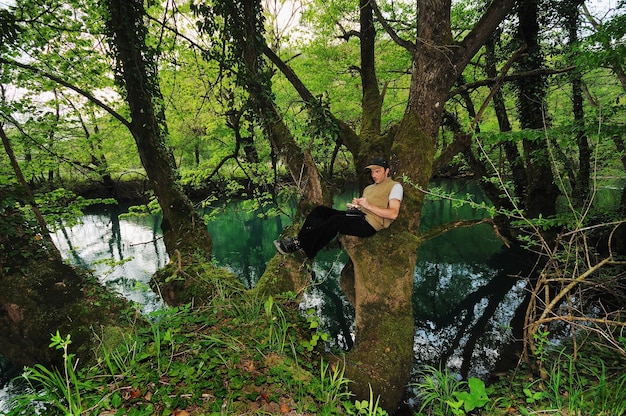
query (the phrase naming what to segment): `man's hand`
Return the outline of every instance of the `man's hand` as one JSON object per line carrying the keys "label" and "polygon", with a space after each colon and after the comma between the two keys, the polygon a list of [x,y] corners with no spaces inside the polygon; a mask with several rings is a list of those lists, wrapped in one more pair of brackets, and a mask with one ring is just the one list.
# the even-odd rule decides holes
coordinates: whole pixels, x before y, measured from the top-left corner
{"label": "man's hand", "polygon": [[352,204],[357,206],[362,207],[366,209],[370,209],[371,207],[371,205],[369,203],[366,198],[362,197],[360,198],[354,198]]}

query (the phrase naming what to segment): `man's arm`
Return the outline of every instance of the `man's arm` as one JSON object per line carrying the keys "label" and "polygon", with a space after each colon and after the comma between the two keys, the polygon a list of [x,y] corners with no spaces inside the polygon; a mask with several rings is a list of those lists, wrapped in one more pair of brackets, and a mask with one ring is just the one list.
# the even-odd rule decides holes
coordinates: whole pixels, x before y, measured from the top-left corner
{"label": "man's arm", "polygon": [[401,200],[397,199],[390,199],[387,208],[378,207],[369,203],[366,198],[362,197],[361,198],[357,198],[352,202],[376,215],[383,218],[394,220],[398,217],[401,203]]}

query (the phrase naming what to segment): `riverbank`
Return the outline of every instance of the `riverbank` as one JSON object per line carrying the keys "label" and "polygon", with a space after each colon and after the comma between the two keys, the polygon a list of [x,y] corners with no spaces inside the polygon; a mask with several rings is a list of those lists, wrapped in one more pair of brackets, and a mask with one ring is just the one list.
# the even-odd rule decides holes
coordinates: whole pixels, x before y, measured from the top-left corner
{"label": "riverbank", "polygon": [[[441,325],[436,319],[442,319],[446,317],[442,312],[442,306],[455,306],[449,301],[452,299],[456,300],[461,300],[475,292],[479,291],[480,287],[470,285],[476,285],[479,279],[476,273],[476,266],[469,267],[457,275],[453,276],[444,275],[443,271],[449,269],[454,262],[449,259],[450,253],[458,251],[470,256],[475,260],[482,264],[487,262],[487,258],[482,258],[480,254],[475,250],[480,247],[481,249],[485,249],[485,243],[478,243],[480,240],[473,236],[463,235],[458,241],[448,246],[442,246],[440,241],[436,247],[432,247],[432,254],[426,244],[420,251],[420,259],[427,261],[420,267],[418,266],[416,295],[424,298],[416,298],[416,316],[423,316],[425,320],[419,319],[418,321],[426,327],[434,325]],[[246,248],[250,251],[250,255],[244,253],[241,247],[231,247],[229,244],[236,240],[240,242],[241,238],[233,239],[232,235],[256,237],[264,233],[257,233],[258,229],[254,226],[250,224],[250,218],[238,216],[233,218],[232,223],[243,227],[244,226],[249,230],[256,230],[252,232],[237,229],[236,231],[225,233],[224,228],[225,223],[230,223],[231,221],[220,220],[219,225],[220,229],[211,233],[215,236],[224,240],[215,240],[219,243],[216,246],[228,253],[232,253],[239,258],[251,259],[252,253],[256,253],[260,250],[258,248],[270,247],[271,251],[270,255],[274,255],[273,249],[270,244],[261,242],[257,245],[257,243],[250,241],[243,242]],[[545,384],[542,385],[539,378],[535,378],[530,374],[520,371],[519,374],[524,374],[524,377],[510,381],[508,385],[504,384],[508,388],[502,388],[502,397],[509,397],[507,390],[515,390],[515,399],[510,398],[506,399],[513,403],[525,394],[524,389],[537,396],[533,399],[538,403],[544,401],[543,393],[539,393],[545,389]],[[421,331],[416,339],[421,342],[418,349],[420,353],[429,354],[437,354],[437,358],[443,355],[448,356],[439,352],[437,348],[445,347],[445,342],[441,345],[435,345],[431,336],[425,336]],[[112,225],[112,230],[117,237],[125,234],[123,228],[119,229],[119,224],[115,224],[115,216],[108,216],[103,223],[96,227],[97,230],[102,230],[110,224]],[[435,212],[447,212],[449,209],[454,215],[458,216],[461,210],[457,207],[449,207],[442,203]],[[148,241],[156,240],[153,234],[154,230],[158,229],[158,223],[154,223],[150,222],[148,229],[151,232],[149,238],[141,239],[139,243],[144,243]],[[116,248],[110,253],[117,252],[119,248],[125,249],[128,245],[123,240],[117,241],[112,245],[107,238],[107,246]],[[452,286],[456,289],[467,286],[467,292],[461,297],[457,294],[450,291]],[[433,220],[429,218],[425,217],[424,222],[431,225],[438,222],[439,218]],[[505,320],[486,332],[491,335],[494,329],[506,324],[507,320]],[[277,235],[277,230],[283,228],[279,225],[276,225],[277,229],[273,229],[269,234],[273,235]],[[485,281],[481,283],[486,285],[493,276],[485,275]],[[481,354],[481,349],[477,349],[471,356],[474,357]],[[250,270],[250,265],[245,263],[241,270]],[[560,386],[560,390],[567,391],[568,385]],[[432,310],[425,310],[422,308],[432,304]],[[494,389],[488,392],[490,397],[494,396]],[[467,310],[471,310],[476,314],[476,308],[473,306]],[[513,409],[518,409],[516,404],[509,407]],[[446,285],[446,282],[454,282],[454,285]],[[136,228],[131,234],[137,236]],[[240,212],[237,208],[228,211]],[[445,339],[457,338],[450,336],[446,336]],[[445,244],[451,243],[447,237]],[[74,246],[84,246],[84,242]],[[483,352],[487,353],[490,350],[486,348]],[[489,258],[489,263],[493,264],[493,260]],[[492,295],[484,299],[493,299]],[[566,380],[560,375],[559,380]],[[71,253],[76,253],[77,250],[73,249]],[[242,274],[237,273],[244,281]],[[236,264],[229,260],[230,265]],[[441,285],[432,286],[437,282]],[[440,327],[436,330],[443,332]],[[510,265],[509,261],[503,263]],[[496,382],[491,386],[497,386]],[[581,384],[587,390],[585,384]],[[424,277],[427,275],[431,276],[428,278]],[[251,216],[256,216],[252,212]],[[597,381],[601,377],[596,377]],[[250,279],[251,283],[255,280]],[[500,279],[505,281],[509,279]],[[454,316],[458,316],[457,312]],[[153,345],[155,341],[151,341]],[[431,270],[433,266],[435,269]]]}
{"label": "riverbank", "polygon": [[[343,352],[326,348],[315,316],[302,314],[293,295],[261,299],[244,292],[223,288],[203,306],[186,305],[157,311],[145,321],[129,316],[130,328],[123,333],[104,334],[97,365],[73,372],[74,358],[67,358],[67,376],[62,372],[54,379],[46,375],[38,379],[43,382],[43,390],[17,397],[7,416],[33,414],[60,415],[232,415],[384,415],[389,414],[376,406],[376,396],[369,402],[351,402],[350,381],[343,378]],[[459,415],[468,414],[495,415],[548,413],[559,414],[620,415],[626,409],[626,379],[621,370],[626,362],[604,349],[597,349],[589,342],[579,349],[577,361],[564,351],[553,350],[545,355],[543,364],[550,370],[545,378],[535,376],[523,366],[508,372],[488,386],[476,379],[461,381],[450,371],[425,368],[417,382],[409,390],[411,407],[399,411],[395,415]],[[43,369],[26,370],[31,378]]]}
{"label": "riverbank", "polygon": [[196,307],[189,305],[161,310],[148,317],[147,321],[135,320],[126,333],[104,334],[98,364],[72,373],[73,360],[66,361],[69,372],[67,390],[43,376],[43,392],[17,397],[10,415],[25,414],[37,407],[44,406],[46,415],[83,414],[98,415],[121,414],[134,415],[281,414],[290,415],[345,414],[352,405],[349,400],[348,381],[342,378],[342,359],[325,352],[313,317],[303,318],[293,295],[260,299],[248,292],[224,287],[202,306]]}

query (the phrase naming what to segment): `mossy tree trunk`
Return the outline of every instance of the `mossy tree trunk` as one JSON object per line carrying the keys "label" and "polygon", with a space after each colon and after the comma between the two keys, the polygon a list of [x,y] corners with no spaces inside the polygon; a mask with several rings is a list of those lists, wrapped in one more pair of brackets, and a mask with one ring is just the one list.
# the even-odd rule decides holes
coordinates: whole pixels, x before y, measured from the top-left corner
{"label": "mossy tree trunk", "polygon": [[[488,8],[479,22],[460,44],[453,43],[450,26],[450,1],[420,0],[418,6],[417,35],[415,43],[402,41],[390,30],[390,35],[409,51],[413,59],[410,91],[405,114],[396,127],[386,136],[376,131],[376,112],[380,111],[374,98],[376,77],[366,69],[373,53],[373,42],[369,41],[368,31],[371,2],[363,1],[360,8],[361,13],[363,93],[363,121],[361,138],[366,145],[362,147],[358,160],[366,160],[373,150],[387,149],[397,177],[405,177],[411,182],[405,185],[405,195],[398,220],[389,228],[366,240],[348,237],[342,239],[352,261],[351,273],[345,273],[343,287],[354,294],[353,302],[356,312],[356,338],[354,350],[348,354],[347,377],[356,381],[352,388],[359,399],[368,398],[370,385],[385,409],[393,412],[401,403],[413,363],[413,342],[414,330],[411,301],[417,249],[421,243],[419,228],[425,194],[412,185],[427,189],[433,170],[438,143],[437,135],[450,89],[472,57],[486,41],[513,6],[514,0],[499,1]],[[380,21],[383,17],[374,9]]]}
{"label": "mossy tree trunk", "polygon": [[167,128],[165,122],[164,105],[158,84],[156,55],[158,51],[151,50],[146,43],[146,29],[143,23],[145,14],[142,0],[107,0],[106,4],[108,35],[116,57],[119,80],[125,90],[131,116],[130,129],[137,146],[142,164],[147,174],[151,187],[154,191],[163,214],[162,228],[164,241],[168,253],[172,259],[186,263],[191,262],[196,254],[205,259],[209,260],[212,250],[212,242],[207,228],[180,185],[173,155],[166,143]]}
{"label": "mossy tree trunk", "polygon": [[[233,37],[233,47],[241,56],[241,64],[238,68],[237,76],[245,82],[250,103],[272,148],[286,167],[293,181],[297,185],[300,196],[294,225],[286,233],[295,235],[298,223],[314,206],[324,204],[329,205],[331,201],[329,191],[322,184],[320,173],[309,151],[300,147],[285,122],[273,99],[270,70],[264,59],[263,50],[268,49],[261,35],[262,21],[261,17],[262,7],[260,1],[245,1],[241,6],[228,2],[224,7],[224,12],[229,13],[227,21],[233,22],[232,26],[227,28]],[[277,255],[272,259],[254,290],[264,294],[280,293],[288,290],[301,295],[309,283],[308,262],[303,255],[298,254],[293,256],[283,256]]]}
{"label": "mossy tree trunk", "polygon": [[392,226],[367,239],[343,236],[341,241],[349,254],[352,262],[348,267],[353,273],[342,273],[342,287],[355,308],[355,332],[354,347],[346,356],[346,377],[353,381],[350,387],[357,399],[368,399],[370,385],[375,395],[380,397],[380,405],[392,413],[403,400],[406,387],[413,365],[413,349],[414,327],[412,297],[417,244],[416,236]]}
{"label": "mossy tree trunk", "polygon": [[[364,166],[370,157],[383,155],[389,158],[397,178],[406,177],[405,195],[398,220],[389,228],[368,239],[343,236],[341,240],[352,261],[342,273],[342,287],[355,308],[356,324],[356,338],[353,350],[346,357],[346,376],[355,382],[349,386],[358,399],[369,399],[370,385],[375,396],[380,396],[380,406],[393,413],[402,401],[413,363],[413,346],[414,328],[411,302],[417,249],[421,242],[419,228],[425,194],[412,185],[427,189],[435,164],[441,165],[445,160],[434,161],[438,146],[437,136],[444,108],[452,86],[472,57],[489,38],[514,5],[514,0],[497,1],[486,10],[482,18],[460,44],[453,42],[450,26],[450,0],[418,0],[417,36],[414,43],[401,39],[383,23],[391,38],[407,49],[413,59],[410,91],[405,114],[399,122],[386,131],[381,130],[382,95],[379,88],[375,65],[375,40],[374,17],[384,22],[373,1],[361,0],[360,5],[360,24],[362,107],[360,131],[358,135],[340,121],[335,120],[344,143],[353,155],[356,167]],[[289,69],[268,52],[270,58],[292,83],[305,101],[310,102],[312,97]],[[365,184],[366,175],[358,169],[359,176]]]}

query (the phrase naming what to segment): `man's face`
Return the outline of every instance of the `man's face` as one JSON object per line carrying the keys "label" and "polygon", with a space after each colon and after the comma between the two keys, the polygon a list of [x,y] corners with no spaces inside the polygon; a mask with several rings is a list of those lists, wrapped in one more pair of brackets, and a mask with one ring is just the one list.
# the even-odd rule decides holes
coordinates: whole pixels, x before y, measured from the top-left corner
{"label": "man's face", "polygon": [[382,167],[373,167],[370,169],[370,173],[373,181],[377,184],[381,182],[385,179],[387,178],[389,170]]}

